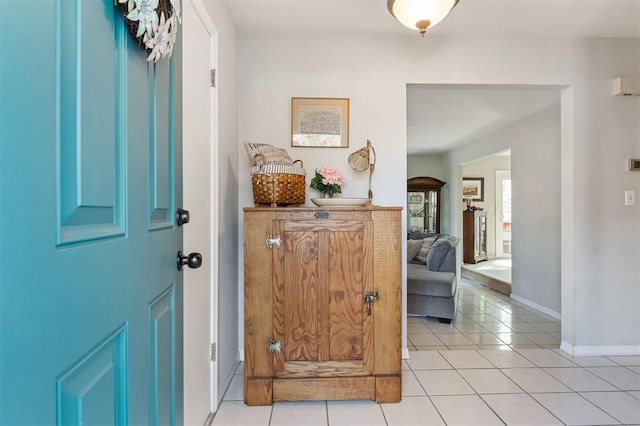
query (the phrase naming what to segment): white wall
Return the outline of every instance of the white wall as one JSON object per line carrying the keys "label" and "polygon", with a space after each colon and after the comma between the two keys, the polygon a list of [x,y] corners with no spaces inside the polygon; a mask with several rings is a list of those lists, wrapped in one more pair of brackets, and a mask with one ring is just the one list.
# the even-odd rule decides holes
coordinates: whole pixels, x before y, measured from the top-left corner
{"label": "white wall", "polygon": [[[513,239],[512,270],[512,297],[527,303],[556,317],[560,317],[561,306],[560,291],[560,249],[561,245],[560,194],[561,167],[560,160],[560,105],[557,104],[491,134],[451,151],[444,156],[448,178],[454,182],[461,163],[464,176],[485,177],[485,202],[473,202],[476,206],[484,208],[488,215],[489,241],[488,254],[495,253],[495,211],[492,207],[495,203],[495,168],[508,168],[511,163],[512,193],[512,235]],[[511,160],[507,157],[492,156],[476,162],[466,163],[472,159],[483,157],[507,149],[511,149]],[[461,226],[461,214],[449,219]],[[463,211],[462,202],[457,200],[459,206],[456,211]]]}
{"label": "white wall", "polygon": [[237,258],[236,254],[239,250],[238,237],[239,206],[238,195],[238,62],[238,45],[236,25],[225,2],[217,1],[204,3],[218,31],[218,54],[217,87],[218,93],[219,157],[216,164],[219,183],[219,227],[220,235],[218,243],[219,251],[219,260],[218,331],[218,364],[219,368],[218,395],[221,399],[237,366],[239,360],[238,345],[238,335],[241,324],[237,301],[240,297]]}
{"label": "white wall", "polygon": [[407,178],[420,177],[424,176],[431,177],[443,180],[442,155],[433,154],[429,155],[424,154],[418,155],[407,155]]}
{"label": "white wall", "polygon": [[514,265],[512,272],[512,297],[532,302],[551,311],[546,313],[554,315],[561,312],[561,215],[561,193],[559,184],[561,177],[560,144],[561,140],[560,124],[560,106],[557,105],[539,113],[525,121],[519,131],[512,134],[511,138],[521,137],[519,148],[512,150],[512,240],[524,242],[512,248],[512,261]]}
{"label": "white wall", "polygon": [[[621,75],[640,75],[639,41],[619,40],[608,43],[602,40],[592,40],[579,50],[580,66],[587,71],[576,76],[574,91],[574,183],[575,229],[575,284],[573,289],[575,301],[575,342],[578,353],[591,353],[603,345],[624,352],[626,348],[637,354],[640,337],[640,211],[638,206],[624,207],[624,189],[634,189],[637,194],[640,186],[640,173],[626,171],[626,159],[640,157],[640,97],[613,97],[611,79]],[[563,287],[563,304],[568,295]]]}
{"label": "white wall", "polygon": [[[373,183],[376,204],[406,205],[406,83],[451,84],[544,85],[564,87],[562,110],[562,258],[564,262],[562,276],[563,348],[571,352],[640,352],[640,222],[637,208],[624,208],[622,195],[625,189],[640,191],[640,175],[624,172],[624,159],[640,155],[639,139],[640,98],[615,98],[611,96],[612,79],[620,75],[640,75],[640,42],[636,39],[602,40],[497,38],[492,36],[424,38],[407,35],[324,34],[242,34],[240,38],[240,139],[269,142],[282,147],[289,147],[289,105],[291,96],[347,97],[351,99],[351,145],[350,149],[289,149],[293,157],[303,159],[308,172],[325,163],[348,170],[346,159],[349,152],[364,145],[367,138],[372,140],[379,156]],[[251,186],[248,175],[249,159],[240,156],[239,201],[241,206],[252,205]],[[344,196],[362,196],[366,188],[366,177],[352,174]],[[459,182],[449,182],[444,189],[453,193],[459,189]],[[605,212],[623,212],[615,217]]]}

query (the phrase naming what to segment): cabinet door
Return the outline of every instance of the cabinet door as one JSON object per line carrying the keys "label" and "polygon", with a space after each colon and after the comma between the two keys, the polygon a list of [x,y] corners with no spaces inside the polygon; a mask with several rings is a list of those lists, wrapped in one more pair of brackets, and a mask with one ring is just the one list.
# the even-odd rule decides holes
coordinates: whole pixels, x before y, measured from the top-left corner
{"label": "cabinet door", "polygon": [[282,351],[274,356],[274,370],[277,377],[324,377],[370,375],[372,370],[373,340],[372,335],[373,309],[369,312],[363,302],[363,292],[373,290],[372,257],[373,240],[370,221],[327,221],[319,222],[275,221],[283,242],[282,248],[273,254],[279,257],[275,262],[276,276],[274,292],[274,334],[282,343]]}

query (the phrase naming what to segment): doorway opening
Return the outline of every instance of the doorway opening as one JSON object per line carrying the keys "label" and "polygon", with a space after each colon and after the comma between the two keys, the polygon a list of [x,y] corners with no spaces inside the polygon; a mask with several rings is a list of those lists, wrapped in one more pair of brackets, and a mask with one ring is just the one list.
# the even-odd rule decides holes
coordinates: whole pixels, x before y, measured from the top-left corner
{"label": "doorway opening", "polygon": [[[556,183],[560,181],[561,131],[566,127],[560,116],[565,116],[559,101],[566,96],[561,87],[531,86],[513,86],[409,84],[407,88],[407,177],[423,175],[435,176],[447,182],[443,191],[443,215],[442,232],[462,238],[462,212],[465,208],[462,194],[463,176],[484,177],[486,191],[493,194],[491,201],[480,206],[491,219],[487,221],[488,231],[487,251],[491,251],[490,258],[499,261],[509,261],[511,256],[521,259],[539,258],[544,264],[545,288],[534,285],[529,262],[519,263],[517,294],[511,295],[511,300],[523,304],[517,309],[537,309],[544,318],[558,324],[546,328],[558,329],[553,336],[556,347],[560,345],[560,257],[534,251],[539,239],[544,238],[554,252],[560,252],[560,191]],[[500,151],[513,152],[514,167],[518,167],[516,186],[511,184],[510,178],[500,185],[506,188],[496,191],[496,181],[502,179],[495,171],[511,169],[511,164],[497,167],[481,175],[474,173],[469,175],[462,169],[477,159],[481,159]],[[553,188],[545,198],[544,217],[538,213],[540,201],[529,193],[542,185]],[[512,200],[510,210],[496,199],[496,194]],[[479,315],[492,315],[477,304],[474,308]],[[544,164],[548,173],[541,176],[539,164]],[[511,185],[513,190],[510,198],[507,191]],[[527,333],[511,329],[514,334]],[[541,216],[545,222],[543,227],[539,222]],[[445,117],[457,117],[452,121]],[[470,300],[481,300],[470,296]]]}
{"label": "doorway opening", "polygon": [[[482,249],[480,253],[468,254],[469,248],[463,244],[464,255],[461,270],[461,276],[506,296],[511,296],[512,269],[511,258],[512,247],[511,226],[512,221],[511,190],[511,150],[506,150],[462,164],[462,171],[463,177],[469,179],[482,179],[483,185],[481,200],[473,201],[474,215],[478,221],[482,220],[483,228],[474,230],[478,235],[471,239],[477,247],[482,239]],[[467,241],[468,228],[463,228],[464,241]]]}

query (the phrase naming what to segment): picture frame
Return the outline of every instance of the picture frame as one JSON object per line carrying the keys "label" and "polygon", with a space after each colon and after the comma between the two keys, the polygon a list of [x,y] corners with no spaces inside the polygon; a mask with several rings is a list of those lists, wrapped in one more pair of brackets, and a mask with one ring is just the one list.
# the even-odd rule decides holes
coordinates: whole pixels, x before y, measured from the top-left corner
{"label": "picture frame", "polygon": [[462,194],[464,200],[469,198],[473,201],[484,202],[484,177],[463,177]]}
{"label": "picture frame", "polygon": [[313,98],[291,97],[291,147],[349,148],[349,98]]}

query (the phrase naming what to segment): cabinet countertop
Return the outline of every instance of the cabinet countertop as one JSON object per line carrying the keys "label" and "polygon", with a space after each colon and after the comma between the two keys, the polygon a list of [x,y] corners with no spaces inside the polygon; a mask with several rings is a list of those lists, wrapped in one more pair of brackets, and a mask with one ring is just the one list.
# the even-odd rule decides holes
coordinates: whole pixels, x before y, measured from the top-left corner
{"label": "cabinet countertop", "polygon": [[404,208],[400,206],[382,206],[373,205],[364,207],[354,206],[350,206],[312,207],[271,207],[267,206],[261,207],[244,207],[243,211],[247,212],[252,211],[267,211],[294,212],[317,211],[333,211],[348,210],[371,211],[388,211],[401,210]]}

